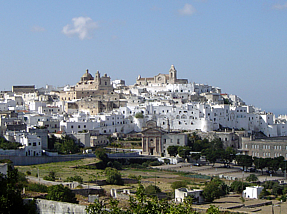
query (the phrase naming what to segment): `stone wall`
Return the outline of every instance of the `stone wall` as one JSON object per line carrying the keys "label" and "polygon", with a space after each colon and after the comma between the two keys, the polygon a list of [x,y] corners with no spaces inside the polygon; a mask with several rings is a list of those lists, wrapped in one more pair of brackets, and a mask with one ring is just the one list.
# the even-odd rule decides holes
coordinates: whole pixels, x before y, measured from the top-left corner
{"label": "stone wall", "polygon": [[[84,214],[86,213],[85,208],[86,210],[86,206],[82,205],[75,204],[63,202],[53,201],[41,199],[35,199],[36,204],[38,213],[41,214],[54,213],[61,214],[72,213],[77,214],[79,213]],[[24,199],[24,203],[30,200],[33,200],[31,199]]]}

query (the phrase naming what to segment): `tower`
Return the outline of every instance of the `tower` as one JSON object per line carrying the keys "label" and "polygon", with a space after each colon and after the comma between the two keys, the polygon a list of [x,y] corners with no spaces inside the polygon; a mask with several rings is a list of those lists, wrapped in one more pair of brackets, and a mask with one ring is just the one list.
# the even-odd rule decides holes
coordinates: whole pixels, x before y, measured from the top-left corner
{"label": "tower", "polygon": [[171,67],[169,71],[169,83],[175,84],[177,79],[177,71],[174,66],[175,65],[171,65]]}

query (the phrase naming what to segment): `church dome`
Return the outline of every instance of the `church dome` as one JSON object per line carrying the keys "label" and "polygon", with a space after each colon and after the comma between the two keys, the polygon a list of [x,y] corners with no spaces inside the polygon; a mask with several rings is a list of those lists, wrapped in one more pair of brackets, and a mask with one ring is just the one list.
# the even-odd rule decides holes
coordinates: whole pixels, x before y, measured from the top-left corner
{"label": "church dome", "polygon": [[92,80],[94,79],[90,73],[88,72],[88,68],[81,78],[81,81],[85,81]]}

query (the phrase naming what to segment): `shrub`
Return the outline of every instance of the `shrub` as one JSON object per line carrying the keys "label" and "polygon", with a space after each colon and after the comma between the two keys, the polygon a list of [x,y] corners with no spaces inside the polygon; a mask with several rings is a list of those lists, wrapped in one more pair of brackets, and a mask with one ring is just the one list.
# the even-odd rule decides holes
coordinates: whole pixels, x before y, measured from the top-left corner
{"label": "shrub", "polygon": [[122,164],[120,162],[116,161],[110,161],[107,163],[107,167],[110,167],[118,169],[116,170],[121,170],[122,168]]}
{"label": "shrub", "polygon": [[164,159],[164,163],[166,164],[170,164],[170,159]]}
{"label": "shrub", "polygon": [[254,182],[258,181],[258,177],[254,174],[250,174],[246,179],[246,181],[250,182]]}
{"label": "shrub", "polygon": [[271,193],[266,190],[266,188],[264,188],[261,192],[259,196],[260,199],[262,199],[266,196],[270,195]]}
{"label": "shrub", "polygon": [[121,172],[120,174],[117,169],[108,167],[105,169],[105,173],[107,177],[106,182],[109,184],[113,184],[122,185],[123,183],[121,176]]}
{"label": "shrub", "polygon": [[143,113],[139,112],[135,114],[135,118],[144,118]]}
{"label": "shrub", "polygon": [[26,175],[29,175],[27,176],[31,175],[31,172],[30,171],[26,171]]}
{"label": "shrub", "polygon": [[141,169],[147,168],[146,167],[140,164],[134,163],[135,164],[130,164],[131,169],[132,168]]}
{"label": "shrub", "polygon": [[48,187],[48,193],[46,197],[49,200],[59,201],[64,202],[77,203],[77,201],[75,197],[75,195],[68,187],[64,187],[61,183],[60,185],[56,185]]}
{"label": "shrub", "polygon": [[158,166],[163,165],[163,163],[159,161],[152,161],[152,163],[151,161],[149,165],[152,166]]}
{"label": "shrub", "polygon": [[117,170],[121,170],[122,168],[122,164],[120,162],[116,161],[113,162],[113,167],[117,169]]}
{"label": "shrub", "polygon": [[171,187],[173,190],[184,187],[185,188],[187,188],[187,182],[185,181],[176,181],[172,183],[171,186]]}
{"label": "shrub", "polygon": [[161,192],[161,190],[158,186],[152,185],[150,185],[146,187],[145,190],[145,194],[150,195],[148,196],[154,195]]}
{"label": "shrub", "polygon": [[251,184],[249,184],[245,182],[239,181],[235,181],[231,184],[230,189],[231,187],[231,191],[238,193],[242,193],[242,192],[246,187],[250,185]]}
{"label": "shrub", "polygon": [[50,181],[55,181],[56,179],[56,173],[54,171],[50,171],[48,175],[49,176],[44,176],[44,178],[42,179]]}
{"label": "shrub", "polygon": [[76,175],[72,177],[68,177],[65,181],[66,182],[71,182],[76,181],[80,183],[83,183],[83,178],[80,176]]}
{"label": "shrub", "polygon": [[268,189],[272,189],[274,185],[278,184],[278,182],[272,181],[266,181],[263,185],[264,188]]}
{"label": "shrub", "polygon": [[207,183],[207,184],[203,190],[203,196],[207,202],[211,202],[215,200],[213,199],[221,198],[219,197],[223,196],[228,193],[228,187],[224,182],[217,178],[214,178],[214,179]]}
{"label": "shrub", "polygon": [[286,195],[282,195],[279,199],[280,201],[285,202],[286,202]]}
{"label": "shrub", "polygon": [[283,187],[281,186],[277,183],[275,183],[272,187],[271,195],[272,194],[276,196],[284,194],[283,193]]}
{"label": "shrub", "polygon": [[106,167],[106,163],[104,161],[100,161],[95,164],[96,167],[94,168],[99,169],[105,169]]}
{"label": "shrub", "polygon": [[33,183],[29,183],[27,187],[26,186],[26,190],[36,192],[47,193],[48,191],[48,187],[42,184]]}

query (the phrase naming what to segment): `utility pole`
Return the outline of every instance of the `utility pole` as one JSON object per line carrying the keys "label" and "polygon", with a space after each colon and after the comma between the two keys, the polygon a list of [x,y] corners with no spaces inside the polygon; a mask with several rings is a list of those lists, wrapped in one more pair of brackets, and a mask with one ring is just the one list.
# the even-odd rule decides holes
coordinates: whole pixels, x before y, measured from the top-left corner
{"label": "utility pole", "polygon": [[285,164],[284,177],[286,181],[286,160],[284,160]]}
{"label": "utility pole", "polygon": [[40,185],[40,179],[39,168],[37,168],[38,172],[38,182]]}

